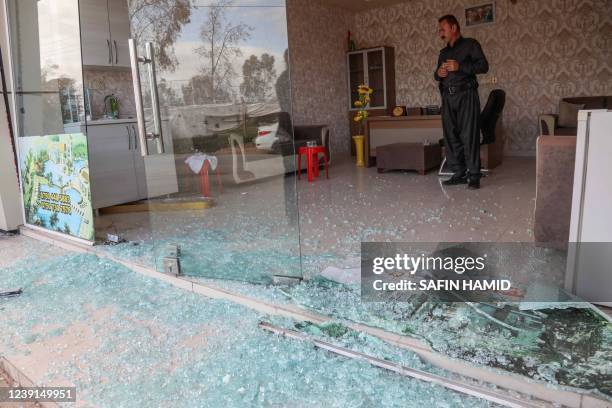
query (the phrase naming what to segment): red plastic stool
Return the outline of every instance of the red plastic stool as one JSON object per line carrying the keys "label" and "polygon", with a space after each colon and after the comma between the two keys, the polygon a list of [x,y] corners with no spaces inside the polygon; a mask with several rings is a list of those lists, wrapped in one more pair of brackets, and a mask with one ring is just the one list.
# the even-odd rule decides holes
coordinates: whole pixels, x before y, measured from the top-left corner
{"label": "red plastic stool", "polygon": [[326,176],[329,180],[328,167],[328,156],[324,146],[317,146],[313,147],[300,147],[298,150],[298,179],[300,179],[301,171],[301,156],[305,154],[307,162],[307,167],[308,181],[313,182],[315,177],[319,177],[319,168],[318,155],[323,153]]}

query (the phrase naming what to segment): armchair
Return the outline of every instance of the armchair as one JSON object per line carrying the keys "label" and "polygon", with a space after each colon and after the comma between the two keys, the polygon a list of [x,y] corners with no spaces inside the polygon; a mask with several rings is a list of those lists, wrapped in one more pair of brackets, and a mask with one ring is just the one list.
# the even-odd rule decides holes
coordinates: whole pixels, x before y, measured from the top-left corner
{"label": "armchair", "polygon": [[[577,127],[563,127],[559,125],[559,115],[557,114],[548,113],[546,114],[539,115],[538,124],[540,135],[555,136],[576,136],[577,132]],[[573,104],[584,105],[584,109],[612,109],[612,96],[588,96],[586,97],[577,97],[563,98],[562,101]]]}

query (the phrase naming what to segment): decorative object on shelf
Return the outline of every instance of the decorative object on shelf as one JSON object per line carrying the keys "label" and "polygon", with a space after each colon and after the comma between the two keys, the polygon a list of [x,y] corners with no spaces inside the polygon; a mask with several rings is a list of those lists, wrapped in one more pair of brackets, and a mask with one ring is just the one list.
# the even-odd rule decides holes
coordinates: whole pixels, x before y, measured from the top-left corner
{"label": "decorative object on shelf", "polygon": [[406,115],[409,116],[419,116],[423,115],[423,109],[420,107],[406,107]]}
{"label": "decorative object on shelf", "polygon": [[104,102],[104,117],[111,119],[119,119],[119,100],[114,94],[110,94],[105,97]]}
{"label": "decorative object on shelf", "polygon": [[402,106],[397,106],[393,109],[392,113],[394,117],[406,116],[406,108]]}
{"label": "decorative object on shelf", "polygon": [[355,51],[356,49],[356,44],[354,40],[353,41],[351,37],[351,33],[352,32],[348,31],[348,51]]}
{"label": "decorative object on shelf", "polygon": [[495,21],[495,1],[490,1],[478,5],[472,6],[465,8],[465,26],[468,27],[477,26],[487,24],[493,24]]}
{"label": "decorative object on shelf", "polygon": [[425,107],[425,114],[428,115],[439,115],[441,114],[441,110],[439,106],[435,105],[429,105]]}
{"label": "decorative object on shelf", "polygon": [[368,116],[367,107],[371,100],[371,96],[374,91],[368,86],[363,84],[358,86],[357,91],[360,99],[354,102],[354,106],[358,109],[353,119],[359,124],[359,134],[352,137],[353,138],[355,145],[357,159],[356,160],[356,166],[363,167],[365,166],[364,159],[364,123]]}

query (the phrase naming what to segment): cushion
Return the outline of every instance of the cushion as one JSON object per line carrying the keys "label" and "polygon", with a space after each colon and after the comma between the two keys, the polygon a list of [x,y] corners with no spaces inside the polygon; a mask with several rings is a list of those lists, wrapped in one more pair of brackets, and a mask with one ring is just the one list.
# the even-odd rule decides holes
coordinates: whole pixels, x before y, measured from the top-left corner
{"label": "cushion", "polygon": [[585,104],[572,104],[565,101],[560,101],[559,108],[558,127],[565,127],[576,128],[578,120],[578,111],[584,108]]}
{"label": "cushion", "polygon": [[575,127],[557,127],[554,132],[555,136],[577,136],[577,128]]}
{"label": "cushion", "polygon": [[562,100],[569,103],[573,104],[584,105],[584,109],[604,109],[606,106],[606,96],[580,96],[582,97],[577,97],[563,98]]}

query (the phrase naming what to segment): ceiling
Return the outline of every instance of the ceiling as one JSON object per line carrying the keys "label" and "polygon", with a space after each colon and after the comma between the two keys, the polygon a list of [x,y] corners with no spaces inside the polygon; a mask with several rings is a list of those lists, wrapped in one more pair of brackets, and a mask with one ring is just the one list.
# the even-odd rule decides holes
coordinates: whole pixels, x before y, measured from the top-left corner
{"label": "ceiling", "polygon": [[362,11],[375,8],[388,6],[393,5],[399,3],[405,2],[408,0],[320,0],[321,3],[344,8],[353,11]]}

